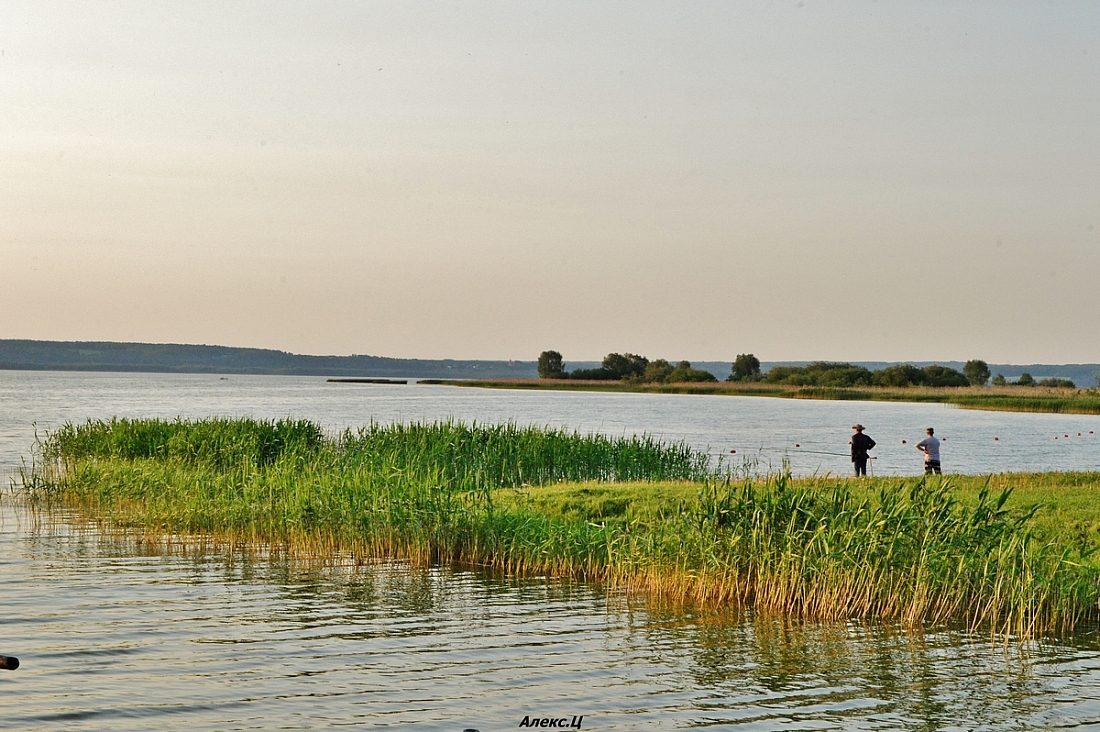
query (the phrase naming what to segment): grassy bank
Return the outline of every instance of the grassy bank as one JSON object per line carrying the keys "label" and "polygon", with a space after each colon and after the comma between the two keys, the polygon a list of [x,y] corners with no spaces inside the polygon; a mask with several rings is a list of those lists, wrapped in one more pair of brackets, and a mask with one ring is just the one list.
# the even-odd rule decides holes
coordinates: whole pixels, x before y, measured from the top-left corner
{"label": "grassy bank", "polygon": [[[30,500],[73,507],[113,526],[154,533],[208,534],[227,542],[275,543],[294,553],[319,554],[340,550],[366,557],[398,557],[425,563],[466,563],[525,573],[547,573],[590,580],[676,602],[735,603],[766,612],[821,619],[858,617],[896,619],[911,625],[950,621],[1026,635],[1066,631],[1096,618],[1100,589],[1093,551],[1100,514],[1092,507],[1097,475],[976,479],[854,481],[844,479],[729,481],[708,474],[707,458],[681,445],[665,445],[643,438],[609,439],[546,429],[456,424],[376,426],[328,439],[309,422],[119,420],[63,427],[42,445],[43,469],[27,481]],[[1036,505],[1044,498],[1061,495],[1070,482],[1078,501],[1053,508]]]}
{"label": "grassy bank", "polygon": [[1000,411],[1088,414],[1100,414],[1100,392],[1095,389],[1076,389],[1010,386],[986,388],[982,387],[860,387],[852,388],[797,386],[748,382],[693,383],[675,384],[637,384],[619,381],[579,381],[544,379],[505,379],[501,380],[422,380],[418,383],[487,388],[541,390],[588,391],[671,394],[710,394],[734,396],[759,396],[800,399],[868,401],[921,402],[953,404],[961,408]]}

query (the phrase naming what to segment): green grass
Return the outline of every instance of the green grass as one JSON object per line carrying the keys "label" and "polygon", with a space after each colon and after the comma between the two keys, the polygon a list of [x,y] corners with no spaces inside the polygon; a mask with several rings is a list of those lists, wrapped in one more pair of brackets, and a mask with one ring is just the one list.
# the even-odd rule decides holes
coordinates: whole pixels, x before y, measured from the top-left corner
{"label": "green grass", "polygon": [[[983,490],[997,493],[1009,491],[1005,509],[1019,513],[1034,512],[1028,524],[1046,540],[1065,545],[1075,544],[1083,551],[1100,544],[1100,472],[1054,472],[1050,473],[1015,473],[986,476],[952,475],[941,479],[950,486],[952,498],[962,506],[973,508]],[[562,483],[501,492],[500,502],[522,503],[542,514],[559,520],[604,522],[629,521],[651,522],[667,507],[690,503],[699,493],[698,483],[680,482]],[[912,490],[924,485],[937,485],[935,477],[929,481],[922,477],[867,479],[827,477],[788,479],[789,484],[817,492],[830,490],[839,484],[859,499],[874,500],[881,486],[895,486],[902,490]],[[1099,554],[1093,562],[1100,571]]]}
{"label": "green grass", "polygon": [[705,394],[735,396],[764,396],[782,398],[857,401],[885,401],[937,403],[952,404],[962,408],[997,411],[1091,414],[1100,414],[1100,390],[1010,386],[989,388],[961,387],[823,387],[768,384],[756,382],[687,383],[681,384],[639,384],[617,381],[577,381],[542,379],[501,379],[497,380],[422,380],[418,383],[445,384],[455,386],[513,389],[595,391],[650,393]]}
{"label": "green grass", "polygon": [[819,619],[893,618],[911,626],[952,621],[1023,636],[1063,632],[1099,619],[1100,578],[1095,551],[1100,520],[1097,474],[889,479],[793,479],[783,474],[757,480],[728,480],[709,474],[705,454],[643,438],[612,439],[551,429],[459,424],[374,425],[327,439],[310,422],[117,420],[66,426],[44,440],[42,467],[25,481],[32,502],[76,508],[110,526],[162,535],[203,534],[222,541],[274,544],[301,555],[352,552],[361,557],[398,557],[422,563],[454,562],[494,567],[507,572],[552,574],[590,580],[674,602],[729,603],[785,615]]}

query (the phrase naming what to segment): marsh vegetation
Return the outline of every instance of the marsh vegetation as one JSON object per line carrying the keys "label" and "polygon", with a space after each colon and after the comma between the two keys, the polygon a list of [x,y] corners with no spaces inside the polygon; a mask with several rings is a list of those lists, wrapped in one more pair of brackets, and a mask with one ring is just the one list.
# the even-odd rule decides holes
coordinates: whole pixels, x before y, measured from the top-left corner
{"label": "marsh vegetation", "polygon": [[[396,557],[422,563],[466,563],[512,572],[550,574],[579,578],[678,602],[731,603],[767,612],[817,619],[858,617],[896,619],[912,625],[951,621],[1023,635],[1066,631],[1096,618],[1100,589],[1093,560],[1097,523],[1088,511],[1070,507],[1082,521],[1045,522],[1042,501],[1013,502],[1013,485],[971,481],[960,489],[950,479],[858,481],[739,475],[681,444],[666,445],[643,436],[613,439],[553,429],[456,423],[376,425],[330,437],[309,421],[119,420],[66,426],[49,435],[40,446],[41,462],[25,481],[28,498],[40,506],[65,505],[113,527],[154,534],[205,534],[230,543],[266,543],[304,554],[349,552],[361,558]],[[1097,476],[1081,478],[1094,491]]]}

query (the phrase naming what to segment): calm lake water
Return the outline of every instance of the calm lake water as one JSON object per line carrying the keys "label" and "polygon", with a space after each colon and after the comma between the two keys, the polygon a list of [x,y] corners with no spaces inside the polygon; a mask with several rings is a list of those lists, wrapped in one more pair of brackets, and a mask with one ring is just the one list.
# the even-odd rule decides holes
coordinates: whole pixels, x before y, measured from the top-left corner
{"label": "calm lake water", "polygon": [[331,384],[317,377],[236,376],[0,371],[0,465],[18,464],[20,456],[28,455],[36,427],[42,432],[65,423],[114,417],[165,417],[252,416],[262,418],[308,418],[333,431],[359,427],[370,422],[458,420],[562,426],[581,431],[620,435],[645,433],[671,441],[682,441],[740,465],[747,461],[763,472],[780,468],[787,459],[794,474],[847,474],[851,469],[847,443],[858,421],[877,442],[871,467],[878,475],[910,475],[922,471],[922,455],[912,447],[930,425],[944,442],[941,449],[945,472],[974,473],[1100,469],[1100,416],[1011,413],[964,410],[944,405],[821,401],[703,395],[664,395],[492,390],[422,385]]}
{"label": "calm lake water", "polygon": [[[751,730],[994,730],[1100,728],[1100,642],[1092,630],[1061,641],[995,645],[987,638],[938,628],[915,634],[877,623],[792,623],[748,615],[657,608],[589,586],[536,579],[516,580],[450,568],[419,569],[397,564],[353,568],[336,559],[320,567],[206,547],[150,545],[101,533],[62,514],[35,517],[6,493],[0,503],[0,653],[20,656],[22,668],[0,672],[0,728],[37,730],[298,730],[357,726],[459,731],[521,729],[525,718],[579,718],[582,730],[683,729],[724,725]],[[844,452],[852,423],[860,420],[879,443],[879,473],[919,472],[919,455],[908,446],[929,425],[945,436],[944,466],[954,471],[1095,469],[1100,418],[975,412],[925,405],[807,402],[748,398],[483,391],[442,387],[336,385],[309,378],[0,372],[0,464],[11,465],[28,452],[35,431],[91,417],[241,415],[312,418],[333,431],[374,421],[454,419],[558,425],[611,434],[647,433],[777,465],[788,457],[795,472],[847,472],[847,459],[801,451]]]}

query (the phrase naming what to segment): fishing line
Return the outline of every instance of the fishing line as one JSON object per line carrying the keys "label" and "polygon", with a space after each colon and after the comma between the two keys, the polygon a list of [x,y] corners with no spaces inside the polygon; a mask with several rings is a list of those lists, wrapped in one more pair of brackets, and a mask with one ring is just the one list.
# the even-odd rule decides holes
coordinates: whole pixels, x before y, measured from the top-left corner
{"label": "fishing line", "polygon": [[[850,457],[850,453],[841,453],[810,450],[798,449],[793,452],[802,453],[828,455],[846,457]],[[867,458],[872,460],[877,459],[874,455]],[[726,453],[718,453],[722,455]]]}
{"label": "fishing line", "polygon": [[[801,453],[806,453],[826,455],[832,455],[836,456],[849,457],[849,453],[841,453],[809,450],[797,449],[796,452]],[[869,459],[878,459],[874,456],[868,456]]]}

